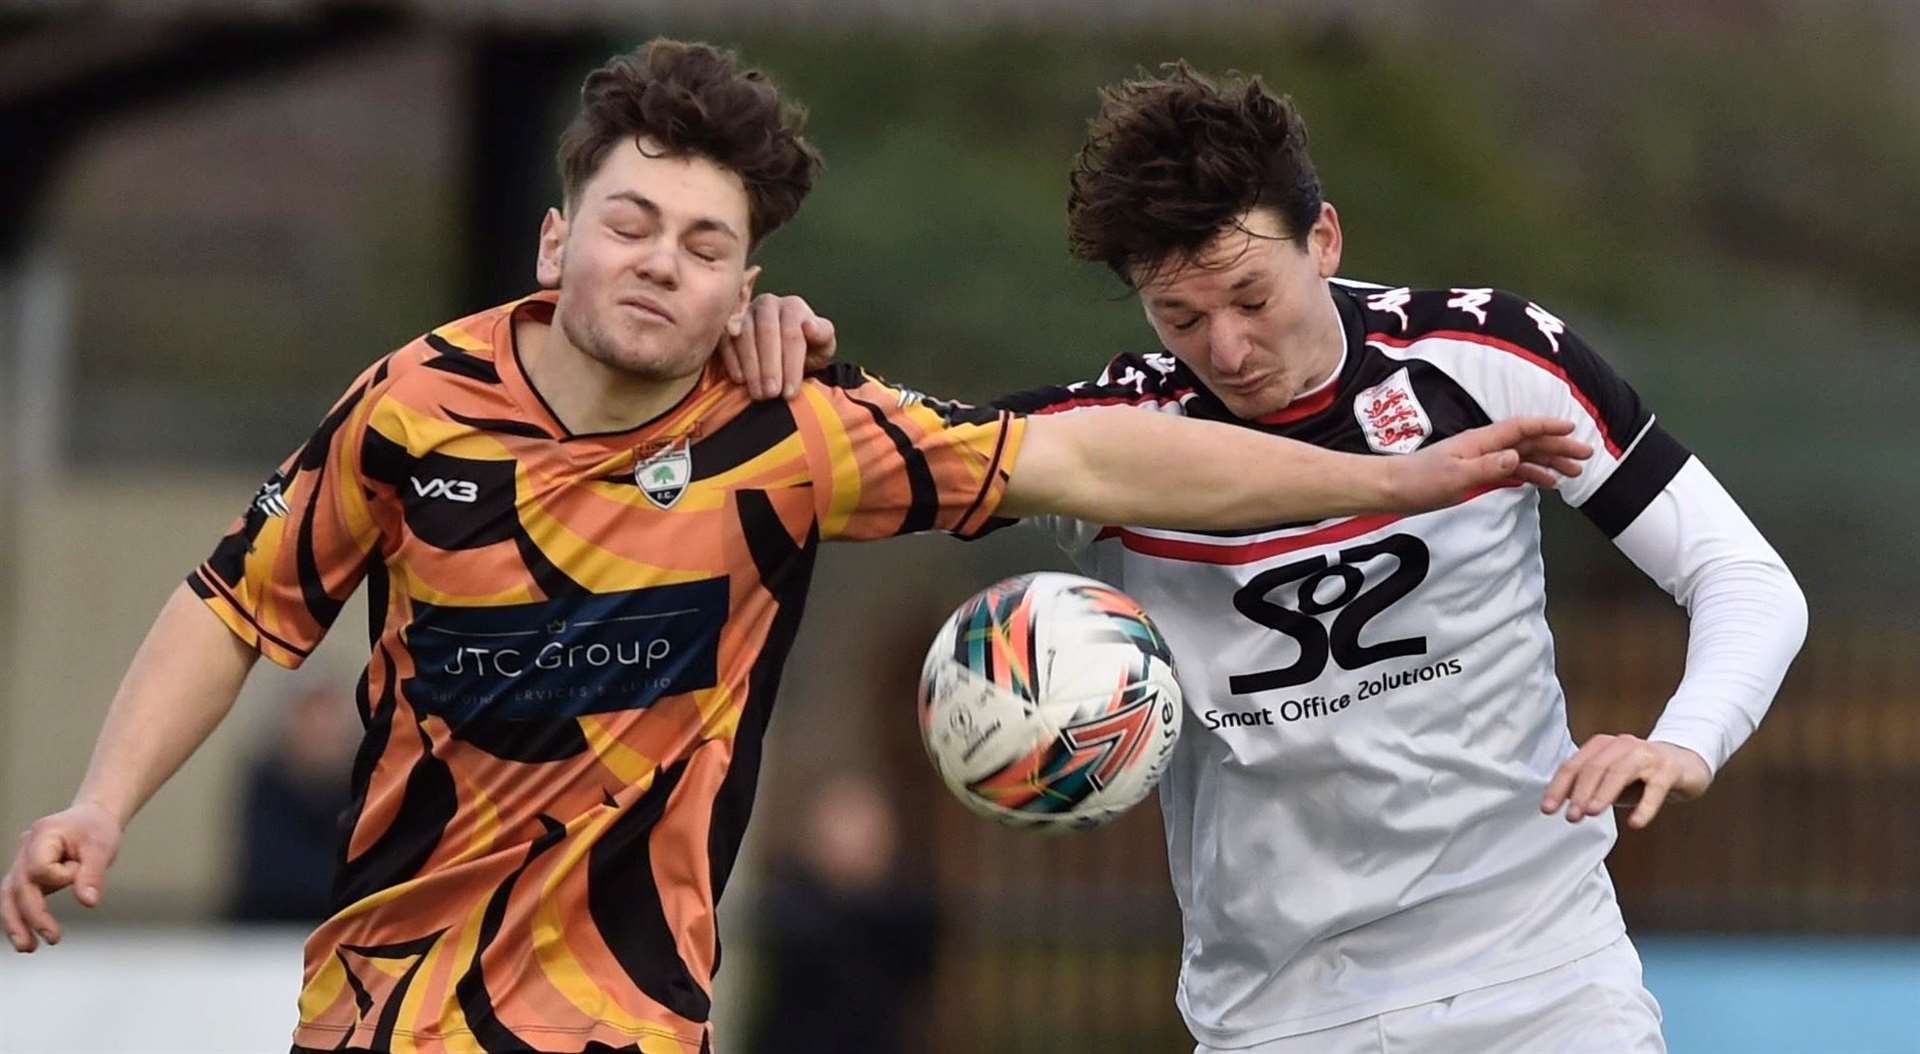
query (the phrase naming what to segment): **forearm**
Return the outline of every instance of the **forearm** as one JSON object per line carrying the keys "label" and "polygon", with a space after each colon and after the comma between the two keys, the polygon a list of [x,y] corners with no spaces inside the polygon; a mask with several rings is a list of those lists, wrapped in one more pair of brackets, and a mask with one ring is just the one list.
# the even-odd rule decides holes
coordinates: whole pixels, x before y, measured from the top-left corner
{"label": "forearm", "polygon": [[86,774],[75,796],[75,803],[92,802],[106,809],[123,827],[205,739],[229,711],[258,654],[232,633],[183,585],[170,596],[133,659],[111,705]]}
{"label": "forearm", "polygon": [[1062,514],[1094,522],[1180,529],[1254,527],[1280,522],[1383,511],[1394,506],[1390,459],[1339,453],[1237,427],[1125,407],[1029,418],[1026,444],[1016,465],[999,512],[1014,517],[1043,513]]}
{"label": "forearm", "polygon": [[1682,746],[1701,756],[1715,773],[1755,730],[1806,635],[1807,611],[1804,597],[1784,563],[1740,509],[1700,463],[1692,460],[1619,537],[1615,544],[1689,611],[1689,640],[1685,674],[1649,738]]}

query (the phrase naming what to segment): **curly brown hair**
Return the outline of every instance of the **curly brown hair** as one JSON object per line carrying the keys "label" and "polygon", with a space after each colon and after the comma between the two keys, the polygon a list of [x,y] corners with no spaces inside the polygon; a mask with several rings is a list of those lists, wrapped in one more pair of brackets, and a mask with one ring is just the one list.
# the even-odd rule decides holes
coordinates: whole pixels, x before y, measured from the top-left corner
{"label": "curly brown hair", "polygon": [[703,157],[741,176],[749,199],[750,241],[754,247],[795,215],[821,168],[820,154],[801,135],[806,110],[798,102],[783,99],[775,84],[759,69],[741,69],[735,53],[705,44],[657,38],[631,52],[614,57],[587,76],[581,90],[581,108],[559,141],[558,162],[564,197],[569,209],[578,204],[578,196],[616,144],[629,139],[651,138],[671,157]]}
{"label": "curly brown hair", "polygon": [[1134,289],[1150,282],[1165,270],[1183,268],[1218,232],[1254,206],[1277,211],[1291,240],[1301,241],[1322,211],[1321,187],[1307,148],[1307,127],[1288,96],[1274,94],[1260,79],[1232,73],[1219,85],[1182,60],[1162,65],[1159,78],[1145,73],[1100,90],[1101,111],[1089,124],[1088,138],[1073,161],[1068,202],[1069,244],[1076,258],[1104,263]]}

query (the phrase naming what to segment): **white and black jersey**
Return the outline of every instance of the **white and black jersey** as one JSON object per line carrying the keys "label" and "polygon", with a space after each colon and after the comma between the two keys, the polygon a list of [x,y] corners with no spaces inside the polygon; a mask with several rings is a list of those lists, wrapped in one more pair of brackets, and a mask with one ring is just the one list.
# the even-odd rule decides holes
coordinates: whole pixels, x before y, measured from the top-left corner
{"label": "white and black jersey", "polygon": [[[1327,1027],[1538,972],[1602,948],[1625,932],[1603,861],[1616,835],[1612,815],[1573,825],[1537,807],[1552,772],[1573,750],[1547,622],[1535,488],[1496,487],[1440,512],[1365,516],[1233,532],[1173,531],[1055,521],[1052,526],[1083,568],[1141,600],[1172,642],[1190,713],[1161,792],[1172,878],[1185,921],[1178,1003],[1197,1038],[1227,1048]],[[1097,381],[1012,395],[996,405],[1036,414],[1123,403],[1243,425],[1340,451],[1394,455],[1510,415],[1567,417],[1596,454],[1559,492],[1611,538],[1620,535],[1676,480],[1691,457],[1607,364],[1553,315],[1524,299],[1486,289],[1414,290],[1335,282],[1330,288],[1344,326],[1345,356],[1332,381],[1263,421],[1238,420],[1169,354],[1117,357]],[[1716,768],[1725,752],[1696,745]]]}

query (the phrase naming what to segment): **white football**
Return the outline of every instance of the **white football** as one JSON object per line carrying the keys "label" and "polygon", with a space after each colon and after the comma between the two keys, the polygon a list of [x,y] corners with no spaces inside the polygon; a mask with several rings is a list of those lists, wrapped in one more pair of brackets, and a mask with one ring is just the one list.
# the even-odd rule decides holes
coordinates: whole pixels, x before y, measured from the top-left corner
{"label": "white football", "polygon": [[1163,773],[1178,738],[1183,707],[1170,650],[1160,631],[1132,598],[1105,584],[1069,574],[1045,572],[1009,578],[963,602],[936,635],[925,662],[919,689],[919,710],[925,746],[943,782],[971,810],[1009,825],[1057,829],[1088,828],[1107,822],[1145,797]]}

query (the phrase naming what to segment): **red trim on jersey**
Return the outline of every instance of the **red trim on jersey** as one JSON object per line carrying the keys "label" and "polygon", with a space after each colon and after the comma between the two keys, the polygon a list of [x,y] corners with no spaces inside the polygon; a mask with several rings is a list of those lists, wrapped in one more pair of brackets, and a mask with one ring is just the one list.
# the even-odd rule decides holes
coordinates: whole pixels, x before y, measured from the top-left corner
{"label": "red trim on jersey", "polygon": [[[1145,555],[1191,562],[1221,565],[1240,565],[1287,553],[1339,542],[1384,528],[1404,518],[1406,514],[1378,514],[1349,519],[1299,534],[1275,538],[1246,541],[1223,540],[1219,543],[1207,543],[1163,538],[1141,534],[1126,528],[1105,527],[1096,535],[1095,542],[1117,538],[1126,549]],[[1515,482],[1489,485],[1472,492],[1456,504],[1463,504],[1491,492],[1524,485]]]}
{"label": "red trim on jersey", "polygon": [[1520,345],[1481,333],[1455,330],[1438,330],[1410,338],[1395,337],[1383,332],[1366,334],[1366,342],[1375,342],[1398,348],[1406,348],[1423,340],[1440,339],[1469,342],[1509,353],[1531,363],[1561,380],[1592,419],[1598,430],[1608,453],[1617,459],[1623,453],[1596,407],[1563,368]]}
{"label": "red trim on jersey", "polygon": [[1287,424],[1315,415],[1329,408],[1333,403],[1337,393],[1338,385],[1336,380],[1327,384],[1325,388],[1293,402],[1273,413],[1257,418],[1258,422],[1265,424]]}
{"label": "red trim on jersey", "polygon": [[1176,404],[1195,391],[1191,388],[1184,388],[1167,395],[1153,395],[1135,394],[1112,396],[1082,396],[1051,404],[1027,412],[1029,416],[1052,414],[1085,407],[1117,405],[1137,405],[1148,402]]}

